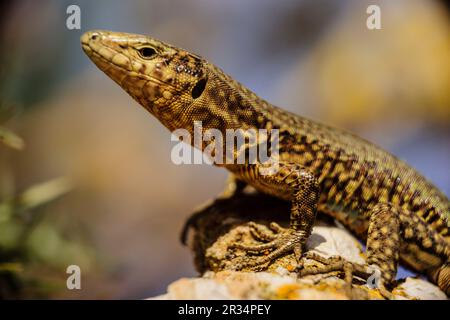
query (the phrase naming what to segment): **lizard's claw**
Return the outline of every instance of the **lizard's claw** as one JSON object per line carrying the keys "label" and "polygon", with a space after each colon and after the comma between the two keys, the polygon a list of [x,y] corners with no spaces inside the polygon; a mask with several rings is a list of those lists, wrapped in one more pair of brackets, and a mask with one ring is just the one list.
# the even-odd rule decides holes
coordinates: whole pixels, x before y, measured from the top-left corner
{"label": "lizard's claw", "polygon": [[[344,279],[346,284],[345,288],[349,297],[353,299],[361,298],[353,292],[352,289],[353,276],[355,275],[369,283],[371,277],[375,275],[373,267],[364,264],[360,264],[348,261],[339,256],[334,256],[326,258],[312,252],[308,252],[304,254],[304,258],[314,260],[322,264],[320,267],[307,267],[301,270],[297,276],[302,277],[309,275],[325,274],[335,272],[340,272],[344,273]],[[378,283],[375,286],[383,297],[390,300],[395,298],[394,296],[385,286],[382,279],[378,279]]]}
{"label": "lizard's claw", "polygon": [[256,245],[244,245],[236,242],[229,247],[252,253],[260,254],[268,252],[263,256],[252,257],[247,254],[238,264],[234,265],[234,270],[240,270],[246,268],[260,270],[265,269],[271,262],[280,257],[293,251],[295,254],[298,263],[300,263],[303,246],[306,241],[306,237],[305,232],[282,228],[277,223],[271,223],[270,229],[266,227],[250,222],[249,224],[251,233],[256,239],[269,242]]}

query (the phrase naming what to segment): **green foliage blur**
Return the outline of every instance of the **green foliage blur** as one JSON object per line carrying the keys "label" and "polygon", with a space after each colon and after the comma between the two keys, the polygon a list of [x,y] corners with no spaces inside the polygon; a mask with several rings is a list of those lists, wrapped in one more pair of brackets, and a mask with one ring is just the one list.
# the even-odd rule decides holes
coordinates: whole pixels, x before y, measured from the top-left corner
{"label": "green foliage blur", "polygon": [[[88,260],[89,249],[79,241],[74,241],[60,229],[58,225],[48,219],[46,212],[47,206],[72,190],[72,183],[65,177],[54,178],[28,187],[21,192],[13,191],[14,177],[6,175],[6,167],[11,164],[2,160],[0,172],[4,173],[0,177],[0,299],[23,298],[34,297],[47,298],[65,286],[64,272],[59,272],[60,277],[54,277],[56,269],[64,270],[75,257],[85,256]],[[8,148],[13,152],[19,152],[24,149],[25,144],[21,137],[3,126],[0,126],[0,148],[4,149]],[[3,112],[3,119],[8,119]],[[3,154],[7,150],[2,150]]]}

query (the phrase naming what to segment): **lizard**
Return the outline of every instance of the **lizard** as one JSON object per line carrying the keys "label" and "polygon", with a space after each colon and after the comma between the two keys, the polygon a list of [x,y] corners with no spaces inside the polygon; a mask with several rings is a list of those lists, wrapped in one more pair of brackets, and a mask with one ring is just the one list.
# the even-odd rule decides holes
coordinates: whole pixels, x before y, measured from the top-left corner
{"label": "lizard", "polygon": [[182,128],[193,134],[195,121],[201,121],[204,129],[214,128],[223,132],[227,129],[279,129],[279,168],[273,174],[260,174],[264,163],[220,164],[235,177],[236,186],[250,185],[260,192],[288,200],[291,204],[289,228],[282,228],[274,223],[264,230],[253,225],[255,235],[259,233],[264,242],[249,246],[237,243],[233,246],[249,253],[235,268],[264,268],[278,257],[294,252],[300,275],[313,274],[348,268],[349,264],[338,259],[314,257],[324,265],[309,271],[302,268],[302,261],[308,254],[305,250],[305,244],[311,232],[317,213],[330,215],[366,242],[366,265],[349,265],[355,270],[380,270],[378,288],[384,297],[391,298],[399,261],[425,275],[450,296],[450,204],[448,198],[436,187],[408,164],[374,144],[347,131],[335,128],[286,111],[264,100],[213,64],[195,54],[148,36],[92,29],[81,36],[81,47],[95,65],[113,80],[171,131]]}

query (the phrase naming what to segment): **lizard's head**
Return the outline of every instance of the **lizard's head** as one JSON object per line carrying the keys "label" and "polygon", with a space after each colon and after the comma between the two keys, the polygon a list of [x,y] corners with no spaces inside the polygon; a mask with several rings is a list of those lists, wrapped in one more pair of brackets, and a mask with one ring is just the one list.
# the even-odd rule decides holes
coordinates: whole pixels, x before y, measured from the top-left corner
{"label": "lizard's head", "polygon": [[81,43],[84,51],[97,66],[131,95],[137,101],[171,130],[179,128],[189,128],[199,109],[191,107],[195,101],[200,100],[208,80],[206,62],[202,58],[149,37],[140,35],[96,30],[84,33],[81,38]]}

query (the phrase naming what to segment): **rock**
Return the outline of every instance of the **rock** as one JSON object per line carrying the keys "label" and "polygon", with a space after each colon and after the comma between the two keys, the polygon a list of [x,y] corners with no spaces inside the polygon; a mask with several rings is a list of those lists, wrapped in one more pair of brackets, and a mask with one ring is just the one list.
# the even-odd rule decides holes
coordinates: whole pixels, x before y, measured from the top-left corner
{"label": "rock", "polygon": [[[256,193],[245,193],[228,198],[217,199],[193,215],[189,220],[183,233],[184,241],[189,232],[189,246],[193,252],[196,268],[203,276],[199,278],[183,278],[169,285],[167,293],[153,299],[360,299],[383,299],[378,290],[369,288],[366,277],[354,274],[351,290],[343,279],[343,272],[336,271],[325,274],[311,275],[299,278],[294,267],[296,262],[293,254],[289,254],[276,260],[263,272],[256,272],[252,270],[233,271],[233,266],[246,257],[246,253],[240,250],[229,248],[236,240],[243,244],[256,244],[247,222],[253,221],[262,226],[268,226],[270,222],[274,221],[287,227],[286,219],[289,215],[289,206],[287,202]],[[362,244],[345,229],[326,217],[319,217],[307,244],[308,252],[313,252],[325,258],[339,256],[352,263],[363,264],[365,260]],[[408,278],[393,289],[393,293],[396,299],[446,299],[446,295],[436,286],[423,279]],[[316,260],[305,259],[305,267],[321,265]]]}
{"label": "rock", "polygon": [[282,276],[274,273],[264,272],[247,272],[221,271],[216,273],[211,272],[207,273],[201,278],[187,279],[189,278],[181,279],[171,284],[168,289],[168,293],[156,298],[161,299],[265,299],[347,299],[345,292],[341,287],[337,280],[328,281],[326,285],[316,286],[312,281],[304,280],[297,280],[295,276],[288,275]]}
{"label": "rock", "polygon": [[[184,278],[176,281],[169,285],[167,293],[153,298],[166,300],[193,299],[207,300],[218,299],[238,299],[249,300],[260,299],[321,300],[350,299],[344,287],[344,281],[336,277],[325,278],[318,283],[310,279],[297,279],[295,275],[281,275],[269,272],[250,272],[220,271],[216,273],[212,272],[205,273],[202,278]],[[404,283],[394,290],[396,299],[446,299],[445,294],[436,287],[424,280],[408,278]],[[358,295],[370,299],[382,299],[381,295],[375,290],[362,287],[352,288],[358,291]]]}

